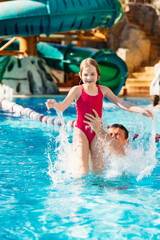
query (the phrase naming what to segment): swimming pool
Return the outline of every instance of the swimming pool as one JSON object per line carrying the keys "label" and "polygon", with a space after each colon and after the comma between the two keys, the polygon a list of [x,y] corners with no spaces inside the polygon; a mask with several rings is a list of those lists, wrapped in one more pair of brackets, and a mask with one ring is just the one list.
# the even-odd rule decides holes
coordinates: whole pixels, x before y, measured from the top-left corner
{"label": "swimming pool", "polygon": [[[114,240],[129,239],[160,239],[160,148],[160,143],[154,143],[152,134],[154,131],[159,134],[160,118],[160,110],[154,110],[155,117],[154,124],[147,118],[140,115],[123,111],[105,100],[104,104],[103,117],[104,126],[106,121],[110,124],[117,122],[126,126],[130,132],[130,140],[134,149],[129,159],[122,160],[121,164],[114,158],[114,164],[101,175],[93,176],[91,172],[88,176],[79,179],[75,179],[70,175],[65,172],[65,164],[72,159],[71,143],[72,141],[72,130],[54,125],[47,124],[37,121],[32,120],[25,116],[18,116],[7,111],[1,111],[0,118],[1,147],[0,158],[0,187],[1,191],[0,200],[0,239],[20,240],[23,239],[64,239],[62,240],[73,239],[110,239]],[[14,98],[13,101],[26,107],[30,107],[40,113],[52,116],[56,116],[56,111],[47,112],[45,105],[46,98]],[[66,122],[76,119],[75,103],[71,107],[64,112],[64,118]],[[147,106],[151,102],[147,99],[130,99],[130,101],[143,107]],[[135,140],[131,140],[136,132],[140,136]],[[61,101],[62,97],[57,99]]]}

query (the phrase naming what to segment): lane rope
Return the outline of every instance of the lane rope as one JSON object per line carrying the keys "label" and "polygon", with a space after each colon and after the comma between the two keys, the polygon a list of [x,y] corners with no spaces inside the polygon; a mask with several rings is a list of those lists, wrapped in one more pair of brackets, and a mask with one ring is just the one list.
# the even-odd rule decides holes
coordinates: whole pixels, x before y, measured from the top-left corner
{"label": "lane rope", "polygon": [[[13,102],[11,102],[5,99],[1,99],[0,102],[0,108],[5,111],[7,110],[8,111],[13,112],[20,116],[23,115],[25,115],[34,120],[37,120],[44,123],[49,124],[61,126],[62,125],[62,121],[60,119],[49,116],[45,116],[44,114],[41,114],[29,108],[25,108],[22,106]],[[75,124],[75,120],[74,120],[67,122],[67,127],[72,128],[73,128]],[[155,138],[155,142],[159,142],[160,140],[160,134],[156,134]],[[133,139],[134,141],[137,137],[138,139],[139,134],[135,134],[133,137]]]}
{"label": "lane rope", "polygon": [[[25,115],[32,119],[33,120],[37,120],[44,123],[56,125],[60,126],[62,125],[62,121],[60,119],[49,116],[45,116],[44,114],[41,114],[37,112],[30,108],[25,108],[22,106],[13,102],[11,102],[5,99],[1,99],[0,102],[0,106],[2,110],[11,112],[15,113],[19,116]],[[69,127],[74,127],[75,120],[71,121],[69,121],[67,125]]]}

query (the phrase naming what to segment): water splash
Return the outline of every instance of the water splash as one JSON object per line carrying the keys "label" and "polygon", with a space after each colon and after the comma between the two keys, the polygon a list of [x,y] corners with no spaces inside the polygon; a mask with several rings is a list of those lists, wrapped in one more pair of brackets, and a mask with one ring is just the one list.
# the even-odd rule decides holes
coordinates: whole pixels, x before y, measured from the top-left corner
{"label": "water splash", "polygon": [[[118,157],[108,152],[107,147],[104,155],[105,167],[103,177],[109,179],[116,177],[120,177],[124,175],[129,176],[135,176],[138,181],[145,177],[149,176],[152,172],[156,165],[157,161],[155,155],[156,151],[155,136],[155,127],[153,121],[152,128],[152,132],[148,139],[146,140],[143,138],[147,135],[143,133],[145,128],[142,123],[137,125],[141,128],[141,132],[139,135],[140,137],[135,141],[139,143],[136,149],[132,141],[126,148],[126,157]],[[49,151],[47,155],[49,164],[49,169],[48,173],[51,178],[53,183],[55,184],[63,182],[76,176],[77,172],[76,159],[72,144],[73,143],[69,143],[69,137],[67,131],[67,126],[65,123],[62,112],[57,112],[60,121],[61,121],[62,125],[59,129],[59,135],[55,139],[51,138],[50,141],[50,146],[48,146]],[[56,147],[53,155],[53,150],[51,150],[51,144],[52,140],[56,142]],[[52,159],[52,155],[56,156],[56,159]]]}
{"label": "water splash", "polygon": [[155,155],[156,153],[157,147],[156,149],[155,136],[156,136],[155,129],[155,124],[153,120],[152,123],[152,133],[149,140],[149,148],[147,152],[146,150],[144,154],[145,156],[145,160],[144,169],[142,170],[141,171],[137,177],[137,180],[140,180],[144,177],[142,176],[147,176],[151,175],[151,174],[157,163],[157,160]]}
{"label": "water splash", "polygon": [[[130,143],[125,149],[126,153],[126,157],[118,157],[114,155],[109,153],[107,149],[106,149],[104,157],[106,167],[104,173],[105,171],[105,177],[107,178],[111,178],[120,176],[124,175],[131,176],[136,176],[137,181],[141,180],[144,177],[150,176],[157,163],[157,160],[155,156],[156,151],[155,136],[155,128],[154,123],[153,121],[152,128],[152,133],[150,137],[149,138],[149,142],[148,149],[147,149],[143,146],[144,142],[142,140],[136,150]],[[141,138],[139,139],[142,139],[142,135]]]}
{"label": "water splash", "polygon": [[[59,129],[59,134],[55,139],[51,138],[50,140],[56,142],[56,147],[54,150],[54,155],[52,151],[47,152],[49,166],[49,170],[48,173],[51,178],[53,183],[55,184],[66,181],[66,180],[70,179],[74,176],[75,170],[76,172],[75,157],[73,147],[71,143],[69,143],[69,137],[67,133],[67,126],[65,123],[62,112],[58,111],[57,112],[58,116],[58,120],[60,120],[62,125]],[[52,150],[51,149],[50,144],[51,146],[51,141],[48,146],[48,149]],[[52,159],[52,154],[57,157],[55,158],[57,159]]]}

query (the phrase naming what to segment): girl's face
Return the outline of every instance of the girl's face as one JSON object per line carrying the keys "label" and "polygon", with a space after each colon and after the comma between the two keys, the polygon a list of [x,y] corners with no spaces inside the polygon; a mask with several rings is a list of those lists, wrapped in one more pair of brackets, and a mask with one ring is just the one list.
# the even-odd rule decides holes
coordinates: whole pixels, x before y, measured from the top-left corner
{"label": "girl's face", "polygon": [[91,85],[96,83],[97,81],[98,76],[96,68],[92,65],[89,66],[84,68],[82,72],[82,76],[79,77],[81,77],[84,84]]}

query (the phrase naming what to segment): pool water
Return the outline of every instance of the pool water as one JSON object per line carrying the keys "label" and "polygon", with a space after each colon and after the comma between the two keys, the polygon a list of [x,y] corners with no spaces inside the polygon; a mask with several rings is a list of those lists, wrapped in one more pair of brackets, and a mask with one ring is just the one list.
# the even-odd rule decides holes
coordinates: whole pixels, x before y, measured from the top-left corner
{"label": "pool water", "polygon": [[[61,127],[32,120],[25,116],[21,116],[1,110],[0,119],[0,138],[1,142],[0,159],[0,239],[18,240],[25,239],[55,240],[60,239],[66,240],[69,239],[93,239],[97,240],[106,239],[118,240],[127,239],[160,239],[160,143],[155,143],[154,138],[154,132],[159,134],[160,118],[160,110],[154,109],[154,122],[145,117],[134,113],[123,111],[105,99],[103,113],[103,123],[105,128],[106,120],[109,125],[116,122],[125,125],[130,133],[130,142],[133,147],[129,153],[129,157],[122,159],[110,159],[110,164],[103,174],[97,175],[90,174],[80,179],[76,179],[66,171],[66,162],[69,164],[74,161],[72,149],[72,137],[73,131],[64,126]],[[12,101],[35,110],[46,115],[57,116],[55,110],[47,111],[45,105],[46,98],[14,98]],[[76,113],[74,102],[63,114],[65,122],[76,119]],[[129,99],[130,102],[146,107],[150,103],[149,99]],[[136,132],[140,136],[135,140],[131,140]],[[63,97],[57,99],[57,101],[62,101]]]}

